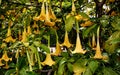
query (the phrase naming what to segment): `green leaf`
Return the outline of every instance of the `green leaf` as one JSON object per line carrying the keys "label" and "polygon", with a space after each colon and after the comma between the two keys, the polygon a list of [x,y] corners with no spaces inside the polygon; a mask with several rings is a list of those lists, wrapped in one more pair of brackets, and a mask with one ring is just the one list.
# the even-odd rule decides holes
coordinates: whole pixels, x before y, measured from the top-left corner
{"label": "green leaf", "polygon": [[65,68],[65,64],[62,64],[62,65],[58,67],[58,71],[57,75],[63,75]]}
{"label": "green leaf", "polygon": [[86,66],[87,60],[85,59],[78,59],[73,65],[73,72],[79,74],[84,73],[86,70]]}
{"label": "green leaf", "polygon": [[120,38],[119,40],[120,35],[120,31],[117,31],[113,33],[108,39],[105,43],[105,47],[104,47],[107,52],[110,53],[114,53],[114,51],[117,47],[118,49],[119,43]]}
{"label": "green leaf", "polygon": [[114,71],[111,69],[113,68],[108,68],[107,67],[103,68],[103,75],[119,75]]}
{"label": "green leaf", "polygon": [[119,17],[115,17],[112,21],[111,25],[115,28],[113,29],[120,30],[120,18]]}
{"label": "green leaf", "polygon": [[10,48],[15,48],[20,47],[18,46],[22,43],[19,41],[15,42],[13,45],[12,44]]}
{"label": "green leaf", "polygon": [[65,20],[65,30],[69,31],[67,32],[71,31],[71,30],[73,26],[74,23],[75,25],[75,17],[71,15]]}
{"label": "green leaf", "polygon": [[41,43],[40,45],[40,41],[34,41],[33,43],[36,47],[40,47]]}
{"label": "green leaf", "polygon": [[15,73],[16,71],[16,69],[9,69],[11,70],[6,70],[8,71],[4,74],[7,75],[11,75]]}
{"label": "green leaf", "polygon": [[93,75],[90,69],[88,67],[87,69],[83,75]]}
{"label": "green leaf", "polygon": [[88,66],[88,67],[92,72],[93,75],[95,71],[98,67],[98,62],[96,61],[91,61]]}
{"label": "green leaf", "polygon": [[35,53],[35,52],[37,49],[38,48],[34,47],[34,45],[29,46],[30,49]]}
{"label": "green leaf", "polygon": [[89,36],[89,35],[92,31],[93,33],[97,26],[96,24],[95,24],[91,26],[84,30],[83,31],[83,37],[85,37]]}
{"label": "green leaf", "polygon": [[71,63],[67,63],[68,70],[71,72],[73,72],[73,65]]}
{"label": "green leaf", "polygon": [[44,44],[42,44],[41,43],[40,48],[44,50],[45,52],[50,53],[50,49]]}
{"label": "green leaf", "polygon": [[62,58],[59,64],[59,66],[60,66],[66,62],[68,60],[66,58]]}

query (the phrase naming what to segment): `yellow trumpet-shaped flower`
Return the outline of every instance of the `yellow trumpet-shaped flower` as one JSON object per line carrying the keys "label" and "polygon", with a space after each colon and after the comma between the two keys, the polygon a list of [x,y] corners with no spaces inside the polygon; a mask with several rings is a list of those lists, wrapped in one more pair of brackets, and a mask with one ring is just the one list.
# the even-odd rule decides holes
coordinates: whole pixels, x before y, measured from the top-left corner
{"label": "yellow trumpet-shaped flower", "polygon": [[65,33],[64,42],[60,45],[65,46],[68,48],[69,48],[73,45],[69,42],[68,34],[67,30]]}
{"label": "yellow trumpet-shaped flower", "polygon": [[44,1],[43,1],[41,9],[41,12],[39,16],[37,17],[32,18],[36,21],[41,20],[39,21],[44,21],[46,18],[45,12],[45,8]]}
{"label": "yellow trumpet-shaped flower", "polygon": [[56,44],[56,51],[50,55],[55,55],[56,56],[60,55],[62,51],[60,45],[58,41]]}
{"label": "yellow trumpet-shaped flower", "polygon": [[15,42],[16,40],[17,39],[13,39],[12,36],[8,36],[10,37],[5,38],[4,41],[9,42]]}
{"label": "yellow trumpet-shaped flower", "polygon": [[0,57],[0,66],[1,66],[5,65],[2,63],[2,59]]}
{"label": "yellow trumpet-shaped flower", "polygon": [[75,12],[76,10],[74,2],[74,0],[72,2],[72,12]]}
{"label": "yellow trumpet-shaped flower", "polygon": [[27,28],[27,33],[28,35],[32,34],[30,24]]}
{"label": "yellow trumpet-shaped flower", "polygon": [[56,20],[56,16],[52,10],[51,6],[49,9],[49,15],[51,19]]}
{"label": "yellow trumpet-shaped flower", "polygon": [[36,21],[34,21],[34,23],[32,27],[34,28],[38,28],[38,24],[37,26]]}
{"label": "yellow trumpet-shaped flower", "polygon": [[79,33],[77,33],[77,37],[75,50],[71,52],[74,53],[78,53],[85,54],[86,52],[86,51],[82,49],[82,47],[81,42],[79,37]]}
{"label": "yellow trumpet-shaped flower", "polygon": [[27,42],[27,35],[26,28],[24,28],[24,30],[22,34],[22,38],[21,43],[22,41],[24,45],[27,46],[30,44]]}
{"label": "yellow trumpet-shaped flower", "polygon": [[51,22],[50,20],[50,16],[49,15],[47,3],[46,4],[46,14],[45,25],[50,26],[54,26],[55,24],[55,22]]}
{"label": "yellow trumpet-shaped flower", "polygon": [[9,25],[7,33],[7,37],[10,36],[11,36],[11,30]]}
{"label": "yellow trumpet-shaped flower", "polygon": [[93,22],[89,21],[85,21],[87,22],[81,24],[81,26],[83,26],[84,27],[93,25]]}
{"label": "yellow trumpet-shaped flower", "polygon": [[98,27],[97,34],[97,45],[96,49],[95,47],[96,51],[94,58],[97,59],[102,59],[103,57],[100,50],[99,37],[99,29]]}
{"label": "yellow trumpet-shaped flower", "polygon": [[22,34],[22,38],[21,42],[26,42],[27,40],[27,35],[26,28],[24,28],[24,30]]}
{"label": "yellow trumpet-shaped flower", "polygon": [[7,60],[6,63],[4,67],[2,68],[8,69],[9,67]]}
{"label": "yellow trumpet-shaped flower", "polygon": [[7,38],[4,39],[4,41],[9,42],[15,42],[16,40],[12,38],[11,34],[11,30],[9,25],[7,33]]}
{"label": "yellow trumpet-shaped flower", "polygon": [[3,54],[1,59],[7,62],[10,60],[11,62],[12,60],[12,58],[9,58],[7,54],[7,51],[5,51],[4,54]]}
{"label": "yellow trumpet-shaped flower", "polygon": [[50,54],[48,53],[47,52],[46,57],[45,62],[44,60],[41,64],[44,66],[45,65],[51,66],[55,64],[55,61],[53,61]]}

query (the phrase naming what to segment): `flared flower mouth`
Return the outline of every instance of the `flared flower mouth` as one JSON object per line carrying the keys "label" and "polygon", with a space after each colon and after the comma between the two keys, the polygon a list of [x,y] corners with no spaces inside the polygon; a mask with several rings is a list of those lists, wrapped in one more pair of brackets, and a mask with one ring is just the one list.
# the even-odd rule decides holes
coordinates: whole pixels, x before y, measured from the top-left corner
{"label": "flared flower mouth", "polygon": [[8,29],[7,36],[3,41],[8,42],[6,43],[11,42],[15,42],[16,40],[17,39],[13,39],[11,35],[11,30],[9,25]]}
{"label": "flared flower mouth", "polygon": [[46,56],[45,62],[44,60],[41,64],[44,66],[46,65],[51,66],[55,64],[55,61],[52,60],[51,55],[52,54],[47,53]]}
{"label": "flared flower mouth", "polygon": [[74,53],[78,53],[85,54],[86,52],[86,50],[83,50],[82,47],[79,35],[79,33],[77,33],[76,46],[74,51],[72,51],[73,55]]}
{"label": "flared flower mouth", "polygon": [[99,40],[99,32],[100,26],[97,30],[97,45],[95,49],[96,49],[95,52],[96,50],[95,56],[92,58],[97,59],[103,59],[103,57],[101,53]]}
{"label": "flared flower mouth", "polygon": [[17,39],[13,39],[12,36],[10,36],[5,39],[3,40],[8,43],[9,42],[15,42],[16,40]]}
{"label": "flared flower mouth", "polygon": [[1,59],[7,62],[10,60],[11,62],[12,60],[12,58],[9,58],[7,54],[7,51],[5,51],[4,54],[3,54]]}
{"label": "flared flower mouth", "polygon": [[61,53],[62,52],[59,42],[57,42],[56,45],[56,51],[50,55],[52,55],[59,56]]}
{"label": "flared flower mouth", "polygon": [[67,30],[65,33],[64,42],[60,45],[63,46],[67,46],[65,47],[69,48],[73,46],[69,41],[68,34]]}

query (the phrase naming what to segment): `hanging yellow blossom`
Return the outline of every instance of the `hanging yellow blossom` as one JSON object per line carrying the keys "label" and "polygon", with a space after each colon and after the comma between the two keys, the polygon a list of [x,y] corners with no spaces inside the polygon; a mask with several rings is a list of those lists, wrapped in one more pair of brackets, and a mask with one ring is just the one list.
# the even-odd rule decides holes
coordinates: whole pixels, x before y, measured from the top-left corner
{"label": "hanging yellow blossom", "polygon": [[76,10],[74,2],[74,0],[72,0],[72,12],[75,12]]}
{"label": "hanging yellow blossom", "polygon": [[51,19],[56,20],[56,16],[52,10],[51,6],[49,9],[49,15]]}
{"label": "hanging yellow blossom", "polygon": [[55,64],[55,61],[53,61],[50,54],[48,53],[47,52],[46,57],[45,61],[44,61],[41,63],[44,67],[46,65],[51,66]]}
{"label": "hanging yellow blossom", "polygon": [[7,54],[7,51],[5,51],[4,54],[3,54],[1,59],[7,62],[10,60],[11,62],[12,60],[12,58],[9,58]]}
{"label": "hanging yellow blossom", "polygon": [[55,24],[55,22],[51,22],[50,19],[49,13],[48,10],[48,6],[46,2],[46,14],[45,25],[50,26],[54,26]]}
{"label": "hanging yellow blossom", "polygon": [[84,27],[93,25],[93,22],[89,21],[85,21],[85,23],[83,23],[80,25]]}
{"label": "hanging yellow blossom", "polygon": [[77,33],[77,37],[75,50],[71,52],[74,53],[78,53],[85,54],[86,52],[86,51],[82,49],[82,47],[81,42],[79,37],[79,33]]}
{"label": "hanging yellow blossom", "polygon": [[32,34],[30,25],[28,25],[27,29],[27,33],[28,35]]}
{"label": "hanging yellow blossom", "polygon": [[36,21],[34,21],[34,23],[32,27],[34,28],[38,28],[38,24],[37,26]]}
{"label": "hanging yellow blossom", "polygon": [[102,59],[103,57],[101,53],[99,41],[99,29],[98,27],[97,34],[97,47],[95,48],[96,50],[95,56],[92,58],[98,59]]}
{"label": "hanging yellow blossom", "polygon": [[45,8],[44,1],[43,1],[41,9],[41,12],[39,16],[38,17],[34,17],[33,20],[38,21],[38,20],[43,21],[46,19],[45,10]]}
{"label": "hanging yellow blossom", "polygon": [[73,45],[69,42],[68,34],[67,30],[65,33],[64,42],[60,45],[65,46],[68,48],[69,48]]}
{"label": "hanging yellow blossom", "polygon": [[58,41],[56,44],[56,51],[50,55],[55,55],[56,56],[60,55],[62,51],[60,45]]}
{"label": "hanging yellow blossom", "polygon": [[8,29],[7,36],[3,41],[8,42],[15,42],[16,40],[17,39],[13,39],[11,35],[11,30],[9,25]]}

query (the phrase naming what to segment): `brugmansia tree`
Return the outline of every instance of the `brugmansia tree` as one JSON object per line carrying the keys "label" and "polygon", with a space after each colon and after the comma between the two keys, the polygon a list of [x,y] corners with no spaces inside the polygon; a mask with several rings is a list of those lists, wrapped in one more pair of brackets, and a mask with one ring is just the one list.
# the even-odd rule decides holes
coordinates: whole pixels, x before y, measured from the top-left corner
{"label": "brugmansia tree", "polygon": [[[0,0],[0,75],[120,75],[120,46],[119,48],[120,40],[120,1],[118,0]],[[55,51],[52,52],[51,47],[55,47]]]}

